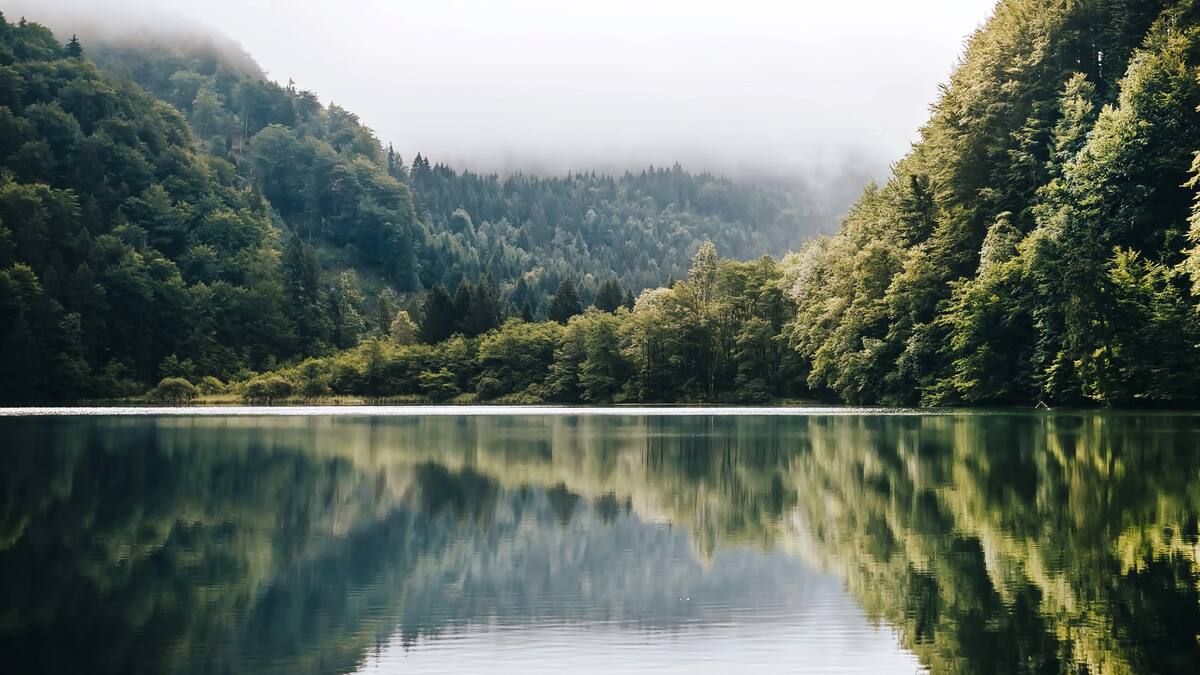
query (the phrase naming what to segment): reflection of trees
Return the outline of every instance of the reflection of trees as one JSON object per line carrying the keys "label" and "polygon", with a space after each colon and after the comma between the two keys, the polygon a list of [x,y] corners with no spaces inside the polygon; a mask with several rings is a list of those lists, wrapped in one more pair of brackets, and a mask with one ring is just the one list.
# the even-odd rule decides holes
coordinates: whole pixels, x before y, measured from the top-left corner
{"label": "reflection of trees", "polygon": [[157,429],[152,421],[123,422],[120,434],[81,422],[7,421],[2,434],[9,444],[2,479],[3,528],[8,534],[0,551],[0,643],[12,672],[165,672],[184,655],[210,642],[217,631],[253,601],[278,567],[316,544],[319,536],[338,532],[345,520],[374,509],[372,484],[345,459],[276,451],[263,437],[232,436],[202,429],[183,434]]}
{"label": "reflection of trees", "polygon": [[[408,642],[481,617],[655,617],[654,622],[674,622],[673,589],[697,583],[699,566],[653,583],[624,577],[623,550],[678,560],[681,543],[709,557],[736,542],[789,550],[837,572],[869,614],[896,626],[905,644],[937,671],[1180,671],[1197,662],[1200,438],[1196,419],[1174,415],[998,415],[931,416],[463,418],[5,421],[0,431],[12,446],[0,482],[0,643],[20,671],[46,670],[235,672],[272,665],[282,672],[342,672],[398,629]],[[644,519],[672,523],[691,538],[653,534],[622,516],[632,510]],[[744,580],[720,579],[711,592],[733,593]],[[587,570],[588,597],[568,570]]]}
{"label": "reflection of trees", "polygon": [[1200,503],[1196,482],[1200,445],[1192,418],[1108,415],[1016,416],[831,419],[813,423],[812,448],[792,470],[806,496],[796,514],[812,537],[814,550],[841,575],[869,612],[898,626],[906,643],[938,671],[1057,671],[1073,664],[1095,672],[1184,672],[1199,661],[1195,630],[1200,626],[1195,529]]}

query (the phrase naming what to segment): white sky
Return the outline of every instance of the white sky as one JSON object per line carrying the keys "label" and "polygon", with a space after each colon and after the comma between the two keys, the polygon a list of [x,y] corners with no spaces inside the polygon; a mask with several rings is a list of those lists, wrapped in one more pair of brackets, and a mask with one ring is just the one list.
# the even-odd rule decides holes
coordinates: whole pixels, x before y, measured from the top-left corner
{"label": "white sky", "polygon": [[21,14],[53,24],[54,15],[97,14],[114,21],[155,25],[168,15],[207,25],[240,42],[276,80],[295,82],[355,112],[408,159],[418,150],[438,160],[489,168],[570,169],[683,163],[732,173],[790,171],[865,162],[875,171],[903,155],[960,53],[963,40],[989,16],[994,0],[701,1],[697,0],[364,0],[333,3],[311,0],[0,0],[0,7],[11,19]]}

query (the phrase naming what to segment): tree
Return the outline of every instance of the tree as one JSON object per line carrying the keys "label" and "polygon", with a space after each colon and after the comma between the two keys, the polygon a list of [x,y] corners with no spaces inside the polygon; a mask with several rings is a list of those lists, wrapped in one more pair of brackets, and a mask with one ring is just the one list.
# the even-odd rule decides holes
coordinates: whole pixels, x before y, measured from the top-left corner
{"label": "tree", "polygon": [[468,334],[468,325],[471,315],[473,296],[471,285],[466,279],[462,279],[456,291],[453,302],[453,319],[456,331],[464,334]]}
{"label": "tree", "polygon": [[328,289],[328,313],[332,326],[332,335],[335,345],[344,349],[356,345],[360,339],[365,326],[363,311],[364,298],[356,274],[351,270],[345,270],[339,276],[337,282]]}
{"label": "tree", "polygon": [[302,242],[297,234],[293,234],[286,240],[280,265],[285,303],[284,311],[292,330],[304,352],[313,353],[316,345],[328,339],[327,319],[322,308],[319,271],[311,249]]}
{"label": "tree", "polygon": [[470,337],[475,337],[498,327],[500,322],[498,293],[489,274],[475,290],[464,323],[464,334]]}
{"label": "tree", "polygon": [[391,329],[396,311],[394,307],[397,300],[395,292],[389,288],[385,288],[378,293],[376,299],[375,324],[375,329],[382,335],[388,335]]}
{"label": "tree", "polygon": [[568,278],[563,281],[553,297],[547,313],[549,319],[565,325],[571,317],[580,314],[582,310],[579,298],[573,282]]}
{"label": "tree", "polygon": [[67,57],[75,59],[83,59],[83,49],[80,42],[75,34],[72,35],[65,48]]}
{"label": "tree", "polygon": [[430,344],[438,343],[449,338],[456,330],[455,310],[453,301],[444,285],[436,284],[427,295],[422,306],[422,319],[420,333],[421,341]]}
{"label": "tree", "polygon": [[409,345],[416,344],[420,335],[420,329],[412,319],[407,311],[401,310],[396,312],[390,327],[389,335],[393,342],[400,345]]}
{"label": "tree", "polygon": [[593,305],[600,311],[612,313],[622,306],[624,296],[617,279],[611,279],[602,283],[597,292]]}

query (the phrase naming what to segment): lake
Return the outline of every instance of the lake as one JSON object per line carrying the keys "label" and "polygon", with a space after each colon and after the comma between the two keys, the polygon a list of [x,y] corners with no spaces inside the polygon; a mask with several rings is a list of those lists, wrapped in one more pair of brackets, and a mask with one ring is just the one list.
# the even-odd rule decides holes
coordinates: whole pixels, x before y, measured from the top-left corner
{"label": "lake", "polygon": [[296,408],[281,416],[254,410],[163,410],[156,414],[0,416],[0,669],[13,673],[689,672],[1197,672],[1200,655],[1200,416],[1190,414],[864,411],[844,410],[475,410],[326,411]]}

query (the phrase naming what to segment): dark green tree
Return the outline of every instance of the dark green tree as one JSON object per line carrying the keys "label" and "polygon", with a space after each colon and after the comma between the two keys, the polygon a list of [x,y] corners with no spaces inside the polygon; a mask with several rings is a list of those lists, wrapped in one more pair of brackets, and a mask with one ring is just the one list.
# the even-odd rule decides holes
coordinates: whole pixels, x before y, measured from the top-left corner
{"label": "dark green tree", "polygon": [[66,53],[69,58],[78,59],[83,59],[83,49],[76,35],[73,34],[65,47]]}
{"label": "dark green tree", "polygon": [[581,313],[582,309],[574,283],[568,278],[563,281],[554,295],[547,311],[547,315],[549,319],[565,325],[570,318]]}
{"label": "dark green tree", "polygon": [[602,283],[597,292],[593,305],[601,311],[612,313],[622,306],[624,296],[619,283],[616,279],[610,279]]}
{"label": "dark green tree", "polygon": [[425,299],[422,306],[422,319],[420,325],[420,337],[423,342],[430,344],[442,342],[454,334],[456,327],[454,303],[444,285],[436,284],[428,294]]}
{"label": "dark green tree", "polygon": [[481,335],[499,326],[500,318],[498,295],[490,275],[485,277],[472,295],[470,306],[464,322],[464,334],[470,337]]}
{"label": "dark green tree", "polygon": [[465,278],[460,281],[453,299],[453,318],[456,331],[466,334],[468,331],[468,324],[470,320],[474,296],[473,290],[469,282]]}

